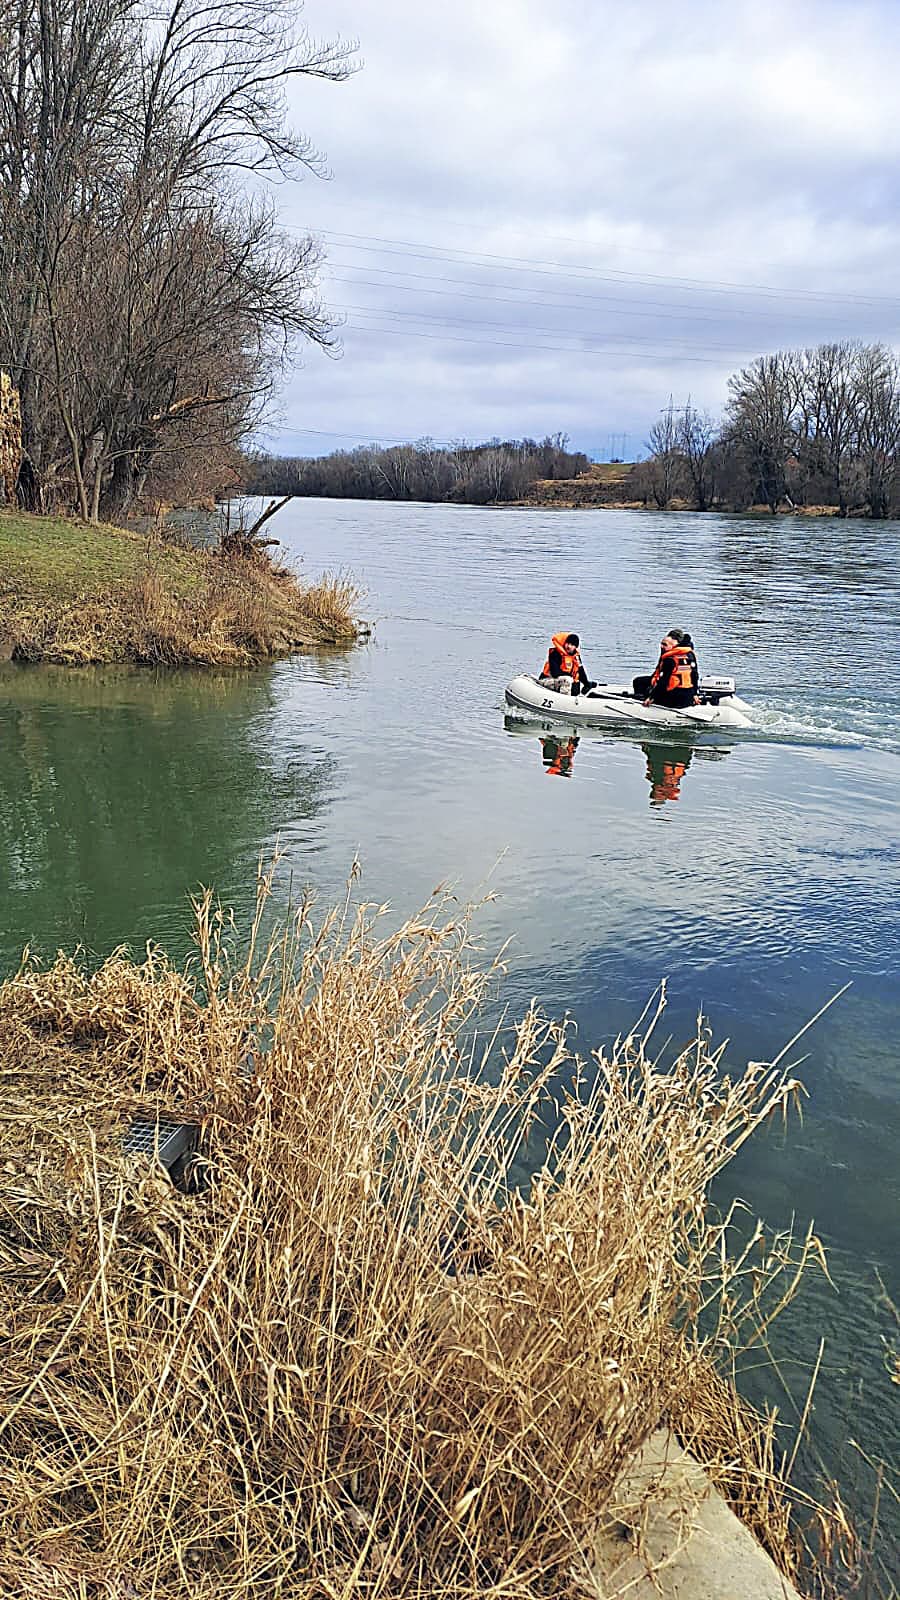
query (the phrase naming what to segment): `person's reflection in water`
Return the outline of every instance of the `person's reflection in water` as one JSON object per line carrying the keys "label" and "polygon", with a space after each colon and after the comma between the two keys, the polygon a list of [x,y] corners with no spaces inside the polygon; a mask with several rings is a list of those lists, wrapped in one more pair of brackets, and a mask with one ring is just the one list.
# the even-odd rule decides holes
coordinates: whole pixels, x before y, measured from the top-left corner
{"label": "person's reflection in water", "polygon": [[575,753],[579,741],[577,735],[571,735],[566,739],[552,734],[540,739],[543,761],[547,774],[552,776],[571,777]]}
{"label": "person's reflection in water", "polygon": [[681,781],[690,766],[694,753],[690,746],[672,746],[646,743],[641,746],[647,761],[646,774],[650,787],[650,806],[657,808],[680,798]]}

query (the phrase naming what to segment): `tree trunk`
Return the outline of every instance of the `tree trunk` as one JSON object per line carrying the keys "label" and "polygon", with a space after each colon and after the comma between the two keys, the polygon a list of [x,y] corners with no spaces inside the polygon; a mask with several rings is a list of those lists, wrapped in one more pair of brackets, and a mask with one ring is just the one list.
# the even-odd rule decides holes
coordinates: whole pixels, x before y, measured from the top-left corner
{"label": "tree trunk", "polygon": [[103,460],[99,456],[95,464],[92,490],[90,516],[91,523],[95,525],[99,522],[99,512],[102,482]]}
{"label": "tree trunk", "polygon": [[43,509],[43,495],[39,476],[29,455],[25,452],[20,463],[17,485],[17,501],[24,510],[34,513],[40,513]]}
{"label": "tree trunk", "polygon": [[102,503],[104,521],[115,523],[127,515],[133,501],[135,490],[134,458],[132,453],[122,453],[114,458],[111,479]]}

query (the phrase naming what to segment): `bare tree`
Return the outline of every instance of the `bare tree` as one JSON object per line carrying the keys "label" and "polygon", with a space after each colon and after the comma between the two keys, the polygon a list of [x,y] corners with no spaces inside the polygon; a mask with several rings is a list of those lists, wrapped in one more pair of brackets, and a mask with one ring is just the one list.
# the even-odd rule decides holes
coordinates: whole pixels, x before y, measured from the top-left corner
{"label": "bare tree", "polygon": [[692,407],[690,395],[681,414],[675,437],[693,492],[696,509],[703,512],[708,509],[714,490],[715,459],[713,449],[717,436],[716,426],[707,413],[701,413]]}
{"label": "bare tree", "polygon": [[823,478],[826,497],[838,505],[841,515],[847,515],[849,490],[856,449],[858,423],[855,386],[856,345],[844,342],[819,345],[794,357],[797,380],[797,417],[795,423],[798,450],[808,475],[817,473]]}
{"label": "bare tree", "polygon": [[651,491],[658,507],[665,510],[676,491],[682,465],[679,443],[679,423],[677,419],[672,396],[670,395],[668,405],[651,429],[645,446],[649,453],[647,466]]}
{"label": "bare tree", "polygon": [[857,417],[857,443],[859,468],[870,515],[881,520],[890,515],[900,477],[900,364],[896,355],[883,344],[860,347],[856,354],[854,380]]}
{"label": "bare tree", "polygon": [[242,173],[287,172],[298,164],[319,168],[316,150],[287,123],[285,90],[297,76],[344,79],[351,69],[352,46],[318,44],[295,30],[292,0],[165,0],[158,12],[130,0],[0,0],[0,171],[8,198],[0,211],[0,362],[10,370],[22,393],[24,437],[33,475],[52,498],[73,497],[84,517],[125,512],[161,451],[173,458],[181,441],[194,452],[206,418],[211,440],[240,439],[251,426],[294,339],[333,343],[333,326],[314,292],[319,249],[312,240],[289,241],[279,234],[270,210],[239,200],[231,185]]}
{"label": "bare tree", "polygon": [[139,161],[153,186],[176,187],[187,179],[204,190],[212,176],[240,169],[257,173],[275,170],[284,174],[299,165],[322,170],[322,159],[306,136],[291,128],[287,120],[286,89],[293,79],[306,76],[340,82],[350,74],[354,47],[335,41],[318,43],[296,25],[296,0],[166,0],[142,35]]}
{"label": "bare tree", "polygon": [[761,357],[730,379],[728,411],[729,420],[745,451],[761,497],[774,513],[786,494],[786,467],[797,443],[794,424],[798,397],[798,381],[795,363],[790,353],[780,352],[774,355]]}
{"label": "bare tree", "polygon": [[[53,341],[66,343],[64,330],[48,327],[46,297],[59,281],[66,249],[80,215],[103,194],[107,175],[115,167],[123,118],[127,115],[129,75],[123,68],[135,43],[134,0],[10,0],[0,13],[0,171],[6,198],[0,216],[0,362],[10,373],[21,394],[24,447],[31,474],[37,481],[45,469],[45,455],[52,456],[62,420],[55,408],[61,378]],[[55,414],[49,427],[43,413],[46,408]]]}

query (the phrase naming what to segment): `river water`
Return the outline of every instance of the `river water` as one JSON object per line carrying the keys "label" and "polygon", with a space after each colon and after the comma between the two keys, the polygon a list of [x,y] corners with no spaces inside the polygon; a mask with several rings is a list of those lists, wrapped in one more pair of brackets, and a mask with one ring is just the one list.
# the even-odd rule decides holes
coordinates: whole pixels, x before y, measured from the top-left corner
{"label": "river water", "polygon": [[[864,1503],[872,1477],[849,1438],[874,1458],[900,1461],[900,1431],[888,1360],[900,1331],[878,1281],[900,1303],[898,998],[900,721],[899,524],[298,501],[279,514],[277,533],[306,570],[347,569],[364,585],[374,639],[354,652],[293,659],[245,675],[0,667],[0,969],[12,970],[26,941],[46,955],[81,942],[92,957],[153,938],[180,956],[189,947],[189,891],[210,882],[239,915],[250,910],[257,859],[280,839],[294,886],[313,884],[326,903],[338,893],[358,852],[364,896],[410,913],[445,879],[467,898],[494,892],[477,925],[489,950],[511,939],[503,1000],[516,1013],[535,995],[555,1014],[572,1013],[584,1049],[629,1028],[663,975],[668,977],[667,1033],[686,1039],[701,1006],[734,1060],[767,1059],[844,985],[852,985],[795,1050],[809,1094],[802,1121],[755,1140],[729,1172],[722,1198],[738,1193],[773,1226],[814,1224],[827,1245],[834,1287],[811,1278],[774,1342],[791,1400],[770,1368],[747,1375],[748,1388],[794,1418],[823,1334],[827,1343],[812,1414],[810,1451]],[[577,629],[590,676],[615,680],[652,667],[661,633],[676,624],[692,631],[704,671],[733,673],[761,723],[751,736],[585,735],[576,745],[504,722],[503,685],[515,671],[539,669],[551,631]]]}

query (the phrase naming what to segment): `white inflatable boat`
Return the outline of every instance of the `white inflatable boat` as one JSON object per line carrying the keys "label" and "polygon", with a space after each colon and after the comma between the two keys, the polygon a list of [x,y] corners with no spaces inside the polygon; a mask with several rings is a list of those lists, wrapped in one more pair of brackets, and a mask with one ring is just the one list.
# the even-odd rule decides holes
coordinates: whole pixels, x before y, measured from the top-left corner
{"label": "white inflatable boat", "polygon": [[734,680],[726,677],[704,677],[700,683],[701,703],[678,709],[653,704],[646,706],[635,697],[631,688],[623,685],[598,684],[588,692],[574,696],[553,691],[533,676],[521,673],[510,681],[505,690],[506,703],[519,712],[545,718],[555,718],[570,725],[606,726],[627,723],[666,727],[712,727],[728,729],[744,729],[753,727],[751,707],[736,695]]}

